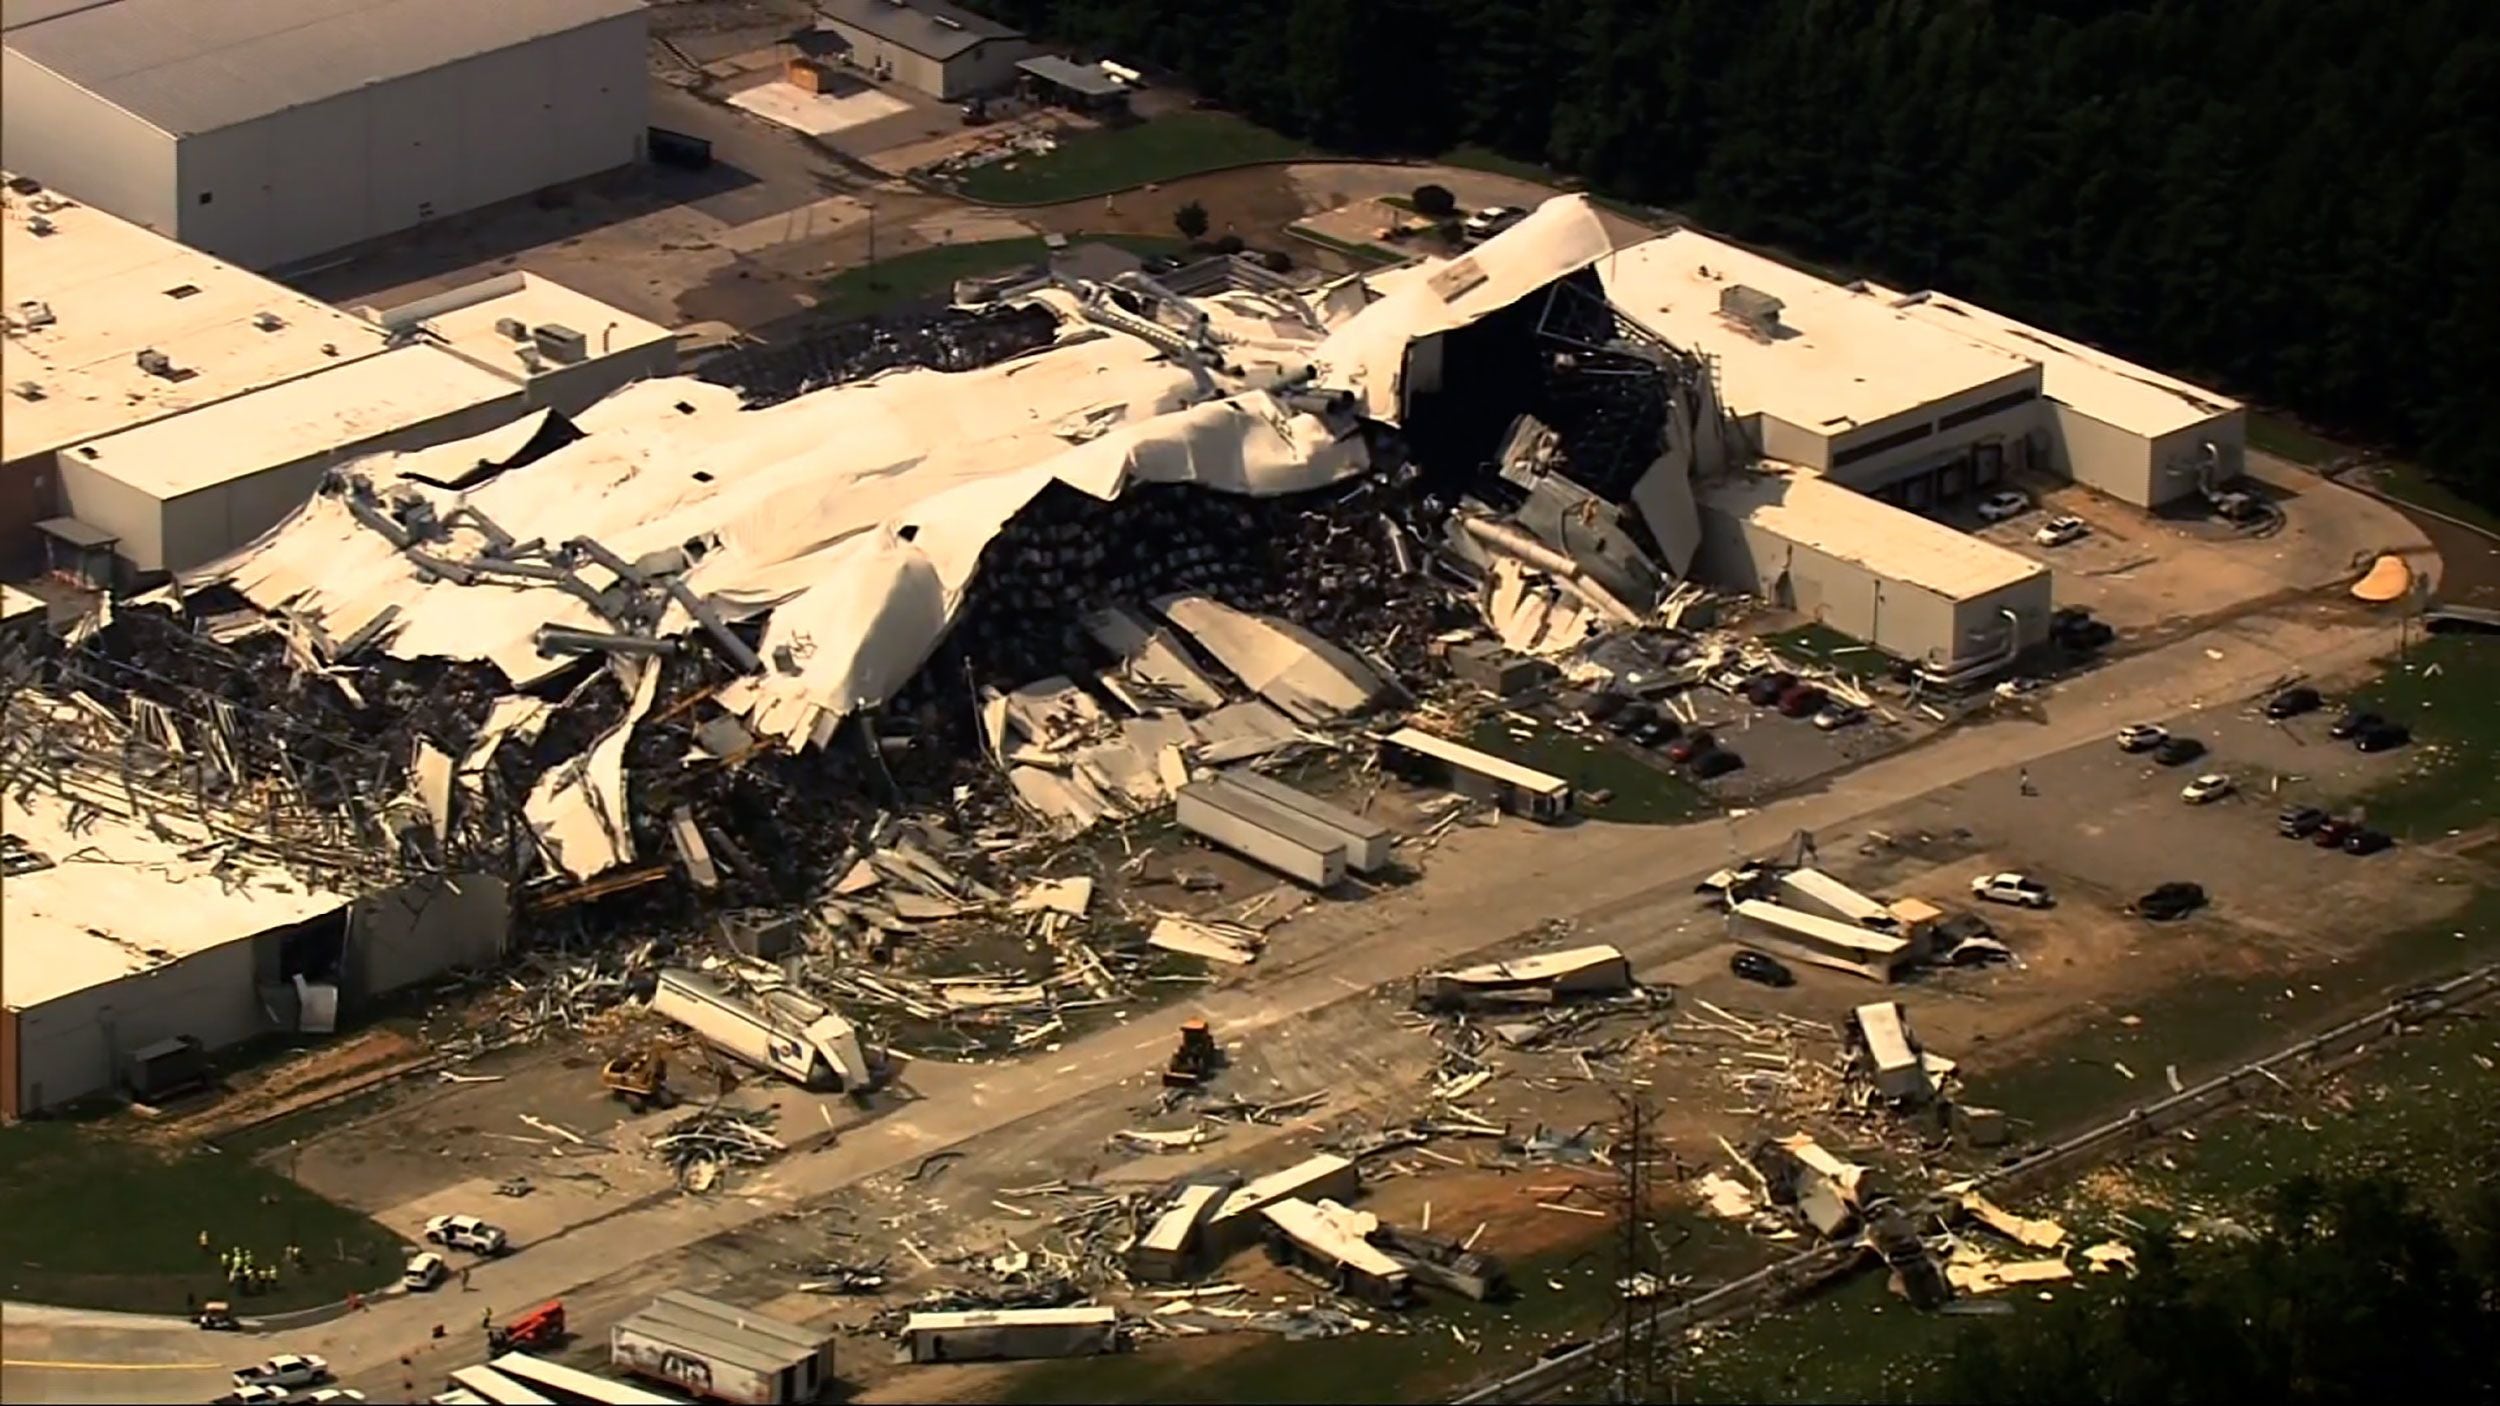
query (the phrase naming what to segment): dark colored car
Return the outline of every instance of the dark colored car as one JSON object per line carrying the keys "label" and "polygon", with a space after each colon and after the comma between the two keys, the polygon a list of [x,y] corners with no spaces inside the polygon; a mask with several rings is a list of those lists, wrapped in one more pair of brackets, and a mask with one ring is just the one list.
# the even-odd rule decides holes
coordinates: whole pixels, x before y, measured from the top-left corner
{"label": "dark colored car", "polygon": [[1795,978],[1790,969],[1773,957],[1757,951],[1739,950],[1732,955],[1729,963],[1731,972],[1740,978],[1769,986],[1785,988],[1794,984]]}
{"label": "dark colored car", "polygon": [[1679,763],[1689,762],[1713,747],[1715,740],[1707,729],[1694,729],[1675,741],[1667,750],[1669,760]]}
{"label": "dark colored car", "polygon": [[2150,920],[2168,921],[2183,917],[2206,904],[2206,896],[2200,885],[2181,881],[2174,881],[2159,885],[2139,898],[2134,906],[2138,914]]}
{"label": "dark colored car", "polygon": [[1825,689],[1809,684],[1800,684],[1785,691],[1778,700],[1777,709],[1783,716],[1794,718],[1808,717],[1821,709],[1830,699]]}
{"label": "dark colored car", "polygon": [[1743,765],[1741,757],[1734,753],[1722,750],[1712,750],[1700,754],[1692,760],[1692,774],[1699,779],[1710,779],[1740,770]]}
{"label": "dark colored car", "polygon": [[2191,737],[2172,736],[2153,749],[2152,756],[2160,765],[2175,767],[2192,762],[2205,754],[2207,747],[2200,741]]}
{"label": "dark colored car", "polygon": [[2295,687],[2279,693],[2265,705],[2264,714],[2271,719],[2285,719],[2314,711],[2322,705],[2322,697],[2316,689],[2307,687]]}
{"label": "dark colored car", "polygon": [[1605,723],[1622,713],[1633,702],[1623,694],[1600,690],[1586,695],[1578,703],[1578,711],[1591,721]]}
{"label": "dark colored car", "polygon": [[2339,740],[2350,739],[2370,728],[2383,725],[2385,720],[2375,712],[2349,711],[2328,729],[2330,737]]}
{"label": "dark colored car", "polygon": [[1629,735],[1641,727],[1656,721],[1659,715],[1654,705],[1641,702],[1629,702],[1621,705],[1604,719],[1604,725],[1612,732],[1618,735]]}
{"label": "dark colored car", "polygon": [[2312,843],[2322,849],[2338,848],[2359,827],[2349,821],[2328,818],[2317,827],[2312,834]]}
{"label": "dark colored car", "polygon": [[2364,753],[2372,753],[2390,750],[2406,745],[2410,739],[2409,729],[2401,724],[2384,723],[2359,731],[2352,739],[2357,750]]}
{"label": "dark colored car", "polygon": [[1992,938],[1996,936],[1993,926],[1982,916],[1976,913],[1962,913],[1936,924],[1930,933],[1940,948],[1977,938]]}
{"label": "dark colored car", "polygon": [[2393,842],[2391,838],[2383,832],[2365,828],[2355,828],[2343,838],[2342,848],[2349,855],[2369,855],[2390,847]]}
{"label": "dark colored car", "polygon": [[1681,724],[1669,717],[1655,716],[1634,728],[1628,735],[1630,741],[1643,748],[1654,748],[1662,746],[1676,738],[1681,731]]}
{"label": "dark colored car", "polygon": [[1798,685],[1799,681],[1793,674],[1775,671],[1754,676],[1743,685],[1742,692],[1749,703],[1759,707],[1773,707],[1785,693]]}
{"label": "dark colored car", "polygon": [[2299,806],[2287,809],[2278,816],[2278,833],[2285,837],[2298,839],[2308,837],[2329,819],[2324,811],[2312,806]]}

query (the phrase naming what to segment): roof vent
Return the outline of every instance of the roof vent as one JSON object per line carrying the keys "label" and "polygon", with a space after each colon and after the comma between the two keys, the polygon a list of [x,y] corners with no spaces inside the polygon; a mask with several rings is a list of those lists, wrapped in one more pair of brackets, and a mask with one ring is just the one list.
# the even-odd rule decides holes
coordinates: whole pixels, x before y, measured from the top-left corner
{"label": "roof vent", "polygon": [[949,16],[938,14],[933,14],[928,17],[938,25],[952,29],[960,30],[964,28],[961,22]]}
{"label": "roof vent", "polygon": [[587,356],[587,340],[582,332],[557,324],[541,324],[534,329],[533,336],[537,349],[552,361],[569,364],[584,361]]}
{"label": "roof vent", "polygon": [[1780,319],[1784,304],[1779,298],[1748,286],[1732,284],[1722,289],[1719,302],[1721,314],[1747,327],[1758,335],[1766,337],[1776,336],[1782,327]]}
{"label": "roof vent", "polygon": [[148,374],[163,377],[170,376],[174,369],[171,357],[158,350],[150,348],[139,351],[136,355],[135,360],[140,369]]}
{"label": "roof vent", "polygon": [[543,369],[544,359],[538,349],[531,345],[524,345],[515,349],[518,357],[526,371],[534,374]]}
{"label": "roof vent", "polygon": [[255,313],[252,321],[255,328],[264,332],[274,332],[284,328],[287,324],[281,316],[271,311],[263,310]]}
{"label": "roof vent", "polygon": [[494,325],[496,332],[511,341],[527,341],[530,335],[526,325],[519,319],[510,317],[498,318]]}
{"label": "roof vent", "polygon": [[53,325],[58,319],[46,303],[39,300],[23,300],[16,307],[17,318],[26,329],[33,329]]}
{"label": "roof vent", "polygon": [[12,393],[27,401],[39,401],[45,399],[45,392],[39,383],[29,380],[16,383],[12,388]]}
{"label": "roof vent", "polygon": [[0,835],[0,875],[15,877],[53,867],[54,861],[46,855],[32,848],[26,841],[15,835]]}
{"label": "roof vent", "polygon": [[55,223],[45,215],[35,214],[28,219],[28,229],[35,237],[47,236],[55,232]]}

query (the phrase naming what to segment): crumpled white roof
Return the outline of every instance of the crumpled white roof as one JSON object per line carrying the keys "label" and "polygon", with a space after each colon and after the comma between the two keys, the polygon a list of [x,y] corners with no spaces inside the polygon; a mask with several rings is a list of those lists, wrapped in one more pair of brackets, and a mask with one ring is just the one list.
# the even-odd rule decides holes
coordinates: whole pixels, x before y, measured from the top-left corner
{"label": "crumpled white roof", "polygon": [[[591,537],[628,560],[696,540],[711,546],[685,582],[732,618],[772,611],[760,650],[768,667],[720,696],[758,731],[798,744],[827,737],[842,715],[891,695],[923,662],[958,613],[983,548],[1015,513],[1053,481],[1110,500],[1133,481],[1193,483],[1219,491],[1270,496],[1322,487],[1367,467],[1363,444],[1260,390],[1190,405],[1194,379],[1135,339],[1079,330],[1044,352],[969,373],[904,370],[747,412],[734,391],[683,377],[635,384],[577,417],[587,437],[462,494],[407,480],[409,473],[447,481],[508,444],[505,431],[365,463],[377,486],[430,499],[440,514],[470,504],[519,540]],[[384,646],[391,655],[489,661],[517,683],[545,676],[563,663],[538,654],[533,635],[543,625],[608,629],[579,599],[540,583],[429,581],[335,496],[321,496],[265,537],[202,575],[227,580],[261,607],[308,613],[334,640],[348,637],[391,606],[401,611]],[[458,560],[486,545],[467,525],[432,550]],[[673,605],[661,629],[686,634],[695,623]]]}
{"label": "crumpled white roof", "polygon": [[1548,283],[1589,266],[1612,251],[1611,238],[1585,196],[1565,196],[1546,201],[1517,224],[1458,258],[1399,268],[1369,280],[1380,298],[1334,329],[1312,355],[1322,384],[1359,393],[1370,418],[1394,424],[1400,417],[1400,383],[1410,342],[1455,330],[1509,306]]}

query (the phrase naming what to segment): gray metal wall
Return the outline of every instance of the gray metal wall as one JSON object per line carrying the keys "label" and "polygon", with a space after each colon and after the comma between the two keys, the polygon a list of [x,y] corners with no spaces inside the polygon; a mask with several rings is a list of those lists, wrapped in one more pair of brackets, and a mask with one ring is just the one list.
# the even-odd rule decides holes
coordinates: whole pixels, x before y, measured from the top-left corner
{"label": "gray metal wall", "polygon": [[357,903],[351,913],[343,996],[358,998],[384,993],[459,966],[481,967],[493,964],[503,952],[509,917],[507,886],[492,877],[472,875],[434,885],[412,885],[382,897]]}
{"label": "gray metal wall", "polygon": [[273,267],[636,161],[647,124],[646,19],[635,13],[182,140],[176,167],[181,240],[250,267]]}
{"label": "gray metal wall", "polygon": [[180,1035],[194,1036],[213,1049],[233,1044],[261,1031],[267,1023],[255,993],[256,943],[245,939],[198,953],[152,972],[78,992],[18,1013],[18,1068],[23,1114],[113,1089],[119,1052]]}
{"label": "gray metal wall", "polygon": [[0,53],[0,167],[55,187],[79,201],[171,236],[177,229],[175,189],[176,139],[13,51]]}
{"label": "gray metal wall", "polygon": [[2061,403],[2055,406],[2053,417],[2058,468],[2074,481],[2131,504],[2151,504],[2150,442],[2135,432],[2104,422]]}

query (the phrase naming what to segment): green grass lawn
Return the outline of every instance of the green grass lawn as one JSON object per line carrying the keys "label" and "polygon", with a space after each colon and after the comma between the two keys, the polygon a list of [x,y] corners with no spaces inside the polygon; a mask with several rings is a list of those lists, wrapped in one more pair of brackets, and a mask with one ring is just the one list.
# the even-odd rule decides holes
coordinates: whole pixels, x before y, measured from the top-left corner
{"label": "green grass lawn", "polygon": [[[819,288],[818,314],[835,319],[857,318],[915,301],[949,298],[956,281],[1045,264],[1049,251],[1041,238],[1029,237],[934,246],[889,258],[873,265],[845,271],[826,280]],[[1129,235],[1090,236],[1093,242],[1110,243],[1142,255],[1178,252],[1185,247],[1181,240]]]}
{"label": "green grass lawn", "polygon": [[2500,512],[2465,498],[2429,477],[2416,465],[2404,461],[2376,464],[2371,471],[2377,487],[2391,498],[2460,520],[2489,533],[2500,535]]}
{"label": "green grass lawn", "polygon": [[1131,126],[1084,131],[1068,137],[1047,155],[1026,155],[976,168],[965,175],[958,188],[965,198],[998,204],[1035,205],[1086,199],[1215,169],[1311,154],[1305,144],[1228,114],[1206,110],[1170,114]]}
{"label": "green grass lawn", "polygon": [[2251,410],[2247,417],[2246,437],[2249,447],[2289,462],[2306,466],[2321,466],[2347,453],[2345,447],[2311,432],[2284,418]]}
{"label": "green grass lawn", "polygon": [[1481,146],[1463,145],[1445,153],[1439,158],[1440,164],[1482,171],[1553,187],[1561,178],[1556,172],[1535,163],[1515,159]]}
{"label": "green grass lawn", "polygon": [[2408,747],[2380,759],[2402,773],[2357,797],[2371,824],[2403,840],[2428,841],[2500,819],[2500,689],[2500,652],[2491,640],[2467,636],[2416,636],[2406,658],[2353,698],[2354,706],[2373,710],[2411,727],[2415,739]]}
{"label": "green grass lawn", "polygon": [[[1603,806],[1580,801],[1579,811],[1587,817],[1620,823],[1673,824],[1713,814],[1718,808],[1710,795],[1684,778],[1631,754],[1628,746],[1597,734],[1577,735],[1559,730],[1541,719],[1525,724],[1498,714],[1481,720],[1468,741],[1474,747],[1568,780],[1578,792],[1611,791],[1611,799]],[[1531,732],[1525,739],[1514,734],[1518,730]]]}
{"label": "green grass lawn", "polygon": [[[10,1299],[121,1311],[182,1313],[187,1294],[201,1301],[231,1297],[244,1316],[333,1303],[352,1291],[372,1291],[397,1279],[409,1246],[366,1218],[311,1193],[238,1151],[152,1148],[94,1124],[27,1122],[0,1130],[0,1263]],[[216,1245],[249,1247],[259,1263],[279,1265],[282,1276],[272,1292],[248,1297],[234,1295],[197,1238],[206,1229]],[[284,1264],[284,1248],[291,1243],[302,1247],[306,1267],[298,1272]]]}
{"label": "green grass lawn", "polygon": [[1893,656],[1873,646],[1818,622],[1764,636],[1761,643],[1792,659],[1827,666],[1868,677],[1883,675],[1896,661]]}

